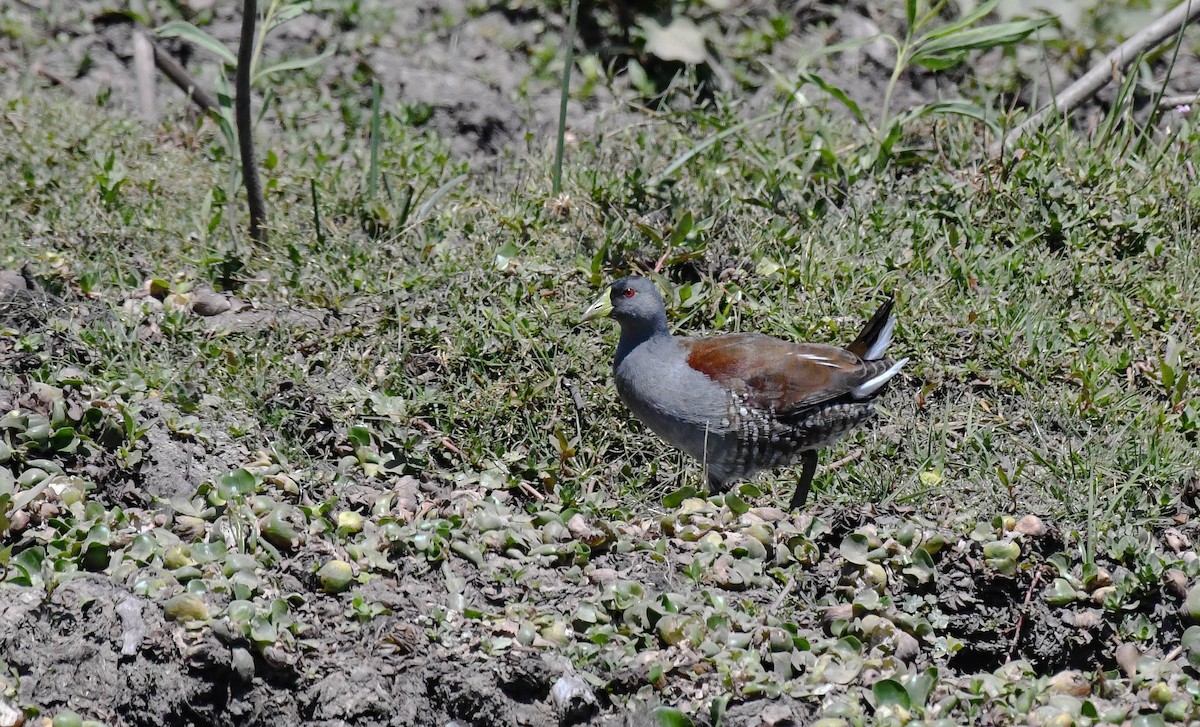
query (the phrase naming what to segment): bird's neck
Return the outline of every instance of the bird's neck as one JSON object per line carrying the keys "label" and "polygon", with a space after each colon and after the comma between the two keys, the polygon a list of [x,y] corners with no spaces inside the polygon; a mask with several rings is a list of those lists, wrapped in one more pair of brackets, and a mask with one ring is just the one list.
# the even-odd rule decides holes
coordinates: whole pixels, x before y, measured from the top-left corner
{"label": "bird's neck", "polygon": [[660,338],[669,338],[671,337],[665,318],[660,320],[623,325],[617,348],[614,366],[618,365],[633,351],[646,342]]}

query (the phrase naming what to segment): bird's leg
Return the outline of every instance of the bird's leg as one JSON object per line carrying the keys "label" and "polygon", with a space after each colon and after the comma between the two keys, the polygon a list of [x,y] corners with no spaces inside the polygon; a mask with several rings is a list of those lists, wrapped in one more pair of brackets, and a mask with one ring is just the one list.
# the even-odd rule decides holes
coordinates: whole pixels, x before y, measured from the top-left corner
{"label": "bird's leg", "polygon": [[794,510],[801,508],[805,505],[811,483],[814,477],[817,465],[817,452],[812,450],[801,453],[802,468],[800,480],[789,505],[789,509]]}

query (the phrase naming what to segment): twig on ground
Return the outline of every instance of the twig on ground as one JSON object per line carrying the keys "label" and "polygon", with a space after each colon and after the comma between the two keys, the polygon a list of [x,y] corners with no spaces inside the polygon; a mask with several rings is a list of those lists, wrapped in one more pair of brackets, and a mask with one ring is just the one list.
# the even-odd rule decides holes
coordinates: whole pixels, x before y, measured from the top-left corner
{"label": "twig on ground", "polygon": [[430,434],[435,435],[439,437],[439,442],[444,448],[465,460],[470,462],[470,458],[445,435],[428,423],[419,419],[412,419],[414,425]]}
{"label": "twig on ground", "polygon": [[774,613],[778,611],[798,580],[799,569],[794,567],[785,586],[775,598],[768,613]]}
{"label": "twig on ground", "polygon": [[31,68],[34,73],[45,78],[55,85],[60,86],[72,91],[75,91],[73,84],[65,77],[35,62]]}
{"label": "twig on ground", "polygon": [[1092,96],[1142,53],[1156,46],[1200,15],[1200,0],[1186,0],[1128,39],[1105,57],[1059,95],[1053,104],[1044,107],[1020,124],[1002,139],[992,145],[990,153],[994,156],[1015,145],[1025,134],[1041,127],[1052,112],[1058,115],[1066,114]]}
{"label": "twig on ground", "polygon": [[656,263],[653,269],[652,273],[660,273],[664,264],[670,255],[672,249],[668,246]]}
{"label": "twig on ground", "polygon": [[1006,655],[1005,664],[1011,661],[1016,650],[1021,634],[1026,613],[1033,594],[1040,582],[1045,567],[1036,570],[1021,607],[1014,629],[1014,633]]}
{"label": "twig on ground", "polygon": [[842,458],[827,465],[825,469],[825,473],[831,473],[836,471],[841,468],[862,458],[864,450],[859,449],[849,454]]}
{"label": "twig on ground", "polygon": [[177,61],[151,41],[155,64],[169,80],[173,83],[186,95],[205,113],[216,113],[219,107],[217,99],[213,95],[198,84]]}
{"label": "twig on ground", "polygon": [[519,485],[524,492],[540,502],[545,500],[545,496],[530,485],[524,481],[520,481]]}
{"label": "twig on ground", "polygon": [[1172,96],[1165,96],[1160,99],[1158,105],[1160,109],[1200,104],[1200,93],[1190,94]]}

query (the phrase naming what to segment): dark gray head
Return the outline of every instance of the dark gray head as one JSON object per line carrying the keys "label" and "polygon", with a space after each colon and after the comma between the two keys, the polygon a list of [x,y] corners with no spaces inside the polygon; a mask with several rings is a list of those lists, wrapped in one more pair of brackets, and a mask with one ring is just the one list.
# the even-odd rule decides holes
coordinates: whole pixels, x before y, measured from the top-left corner
{"label": "dark gray head", "polygon": [[668,332],[664,300],[656,286],[648,279],[637,275],[620,278],[584,313],[583,320],[604,316],[612,317],[621,325],[622,337],[644,338],[659,333]]}
{"label": "dark gray head", "polygon": [[655,332],[667,330],[667,321],[664,300],[659,290],[649,279],[639,276],[627,276],[616,281],[611,285],[609,294],[612,310],[610,314],[623,328],[642,329]]}

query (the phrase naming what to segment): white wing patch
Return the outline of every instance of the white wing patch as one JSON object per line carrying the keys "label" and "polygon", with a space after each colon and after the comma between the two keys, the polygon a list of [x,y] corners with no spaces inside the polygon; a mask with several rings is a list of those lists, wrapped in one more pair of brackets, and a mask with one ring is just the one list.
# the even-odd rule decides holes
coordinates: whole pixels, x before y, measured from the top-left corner
{"label": "white wing patch", "polygon": [[795,352],[791,352],[791,355],[811,361],[820,365],[832,368],[840,368],[839,364],[833,362],[830,358],[816,354]]}

